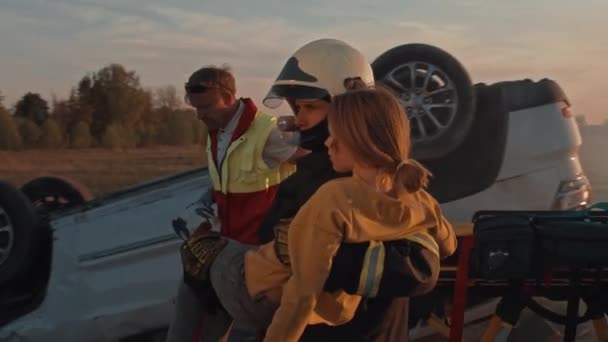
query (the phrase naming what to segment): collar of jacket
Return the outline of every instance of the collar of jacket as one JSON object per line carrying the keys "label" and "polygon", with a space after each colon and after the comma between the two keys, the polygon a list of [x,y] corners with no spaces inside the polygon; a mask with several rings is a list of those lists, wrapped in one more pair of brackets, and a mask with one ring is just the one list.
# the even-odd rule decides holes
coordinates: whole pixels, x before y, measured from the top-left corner
{"label": "collar of jacket", "polygon": [[328,123],[327,118],[311,128],[300,132],[300,146],[305,149],[310,150],[314,152],[318,152],[327,153],[327,149],[325,145],[325,142],[329,136]]}
{"label": "collar of jacket", "polygon": [[[254,102],[249,98],[240,98],[239,101],[243,102],[244,108],[236,128],[233,133],[230,142],[231,143],[245,133],[255,119],[258,109]],[[216,130],[209,131],[209,133],[211,144],[211,150],[214,160],[217,161],[217,137],[219,129],[214,129]]]}

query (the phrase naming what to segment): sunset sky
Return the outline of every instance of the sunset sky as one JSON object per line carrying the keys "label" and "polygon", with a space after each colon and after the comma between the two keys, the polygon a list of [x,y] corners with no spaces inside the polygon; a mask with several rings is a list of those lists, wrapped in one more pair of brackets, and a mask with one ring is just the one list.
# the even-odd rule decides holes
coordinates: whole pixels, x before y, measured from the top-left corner
{"label": "sunset sky", "polygon": [[119,63],[138,73],[144,86],[151,87],[173,84],[180,90],[188,75],[196,68],[209,64],[229,63],[237,77],[238,94],[259,101],[291,52],[306,42],[323,37],[343,39],[363,51],[371,61],[385,50],[403,43],[420,42],[436,45],[448,51],[461,61],[469,71],[474,82],[483,82],[548,77],[558,81],[572,100],[576,113],[585,115],[592,123],[608,120],[608,81],[608,29],[605,22],[608,5],[607,0],[423,0],[390,0],[385,1],[339,0],[330,1],[230,0],[214,1],[190,0],[1,0],[0,8],[0,90],[5,97],[5,104],[11,105],[27,91],[38,92],[49,101],[52,93],[62,98],[88,72],[96,71],[110,63]]}

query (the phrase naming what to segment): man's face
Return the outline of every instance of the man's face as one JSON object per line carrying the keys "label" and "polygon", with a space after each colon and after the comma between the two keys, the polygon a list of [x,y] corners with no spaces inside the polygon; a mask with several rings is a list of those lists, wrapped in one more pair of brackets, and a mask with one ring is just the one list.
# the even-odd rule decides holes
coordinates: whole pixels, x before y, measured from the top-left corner
{"label": "man's face", "polygon": [[211,130],[222,128],[228,123],[231,117],[232,106],[236,100],[234,96],[228,92],[217,88],[209,88],[203,92],[197,93],[192,93],[188,94],[188,101],[190,105],[196,109],[198,119],[204,122],[210,131]]}
{"label": "man's face", "polygon": [[321,99],[299,99],[297,100],[290,100],[288,101],[296,117],[296,124],[300,130],[306,130],[314,127],[325,119],[328,113],[330,104],[326,101]]}

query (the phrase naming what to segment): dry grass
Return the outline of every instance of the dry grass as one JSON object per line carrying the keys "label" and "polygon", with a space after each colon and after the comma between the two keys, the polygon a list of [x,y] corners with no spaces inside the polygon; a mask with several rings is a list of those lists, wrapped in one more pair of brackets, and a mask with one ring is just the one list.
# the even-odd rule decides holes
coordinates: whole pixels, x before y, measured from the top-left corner
{"label": "dry grass", "polygon": [[[0,151],[0,179],[9,181],[18,186],[38,176],[53,175],[68,177],[86,185],[96,196],[122,187],[173,173],[198,167],[207,163],[203,146],[180,146],[178,147],[163,147],[115,151],[103,149],[65,150],[36,150],[16,152],[10,152]],[[608,142],[605,136],[586,136],[581,153],[581,160],[584,168],[592,183],[593,189],[593,201],[608,201],[608,155],[600,148]]]}
{"label": "dry grass", "polygon": [[89,188],[96,195],[109,192],[125,186],[181,171],[199,167],[206,164],[205,152],[203,146],[180,146],[176,147],[161,147],[114,151],[105,149],[61,150],[32,150],[16,152],[0,151],[0,179],[10,182],[18,186],[36,177],[50,175],[68,177],[77,181]]}

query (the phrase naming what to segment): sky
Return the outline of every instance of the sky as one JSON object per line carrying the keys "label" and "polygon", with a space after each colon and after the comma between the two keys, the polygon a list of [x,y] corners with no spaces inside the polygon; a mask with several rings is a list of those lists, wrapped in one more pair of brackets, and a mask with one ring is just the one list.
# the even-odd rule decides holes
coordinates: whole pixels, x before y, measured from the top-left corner
{"label": "sky", "polygon": [[94,72],[111,63],[119,63],[137,72],[146,87],[175,86],[180,90],[191,72],[205,65],[229,63],[236,77],[239,95],[252,98],[259,103],[290,54],[303,44],[319,38],[335,38],[344,40],[362,51],[372,61],[387,49],[406,43],[426,43],[442,48],[454,56],[465,66],[473,81],[486,83],[527,78],[537,80],[547,77],[558,81],[572,102],[575,114],[584,114],[589,122],[599,123],[608,120],[608,99],[606,95],[608,68],[608,30],[605,23],[608,1],[604,0],[375,0],[310,0],[297,2],[289,0],[220,0],[0,0],[0,91],[5,97],[5,105],[11,105],[28,91],[37,92],[49,101],[52,94],[63,99],[86,73]]}

